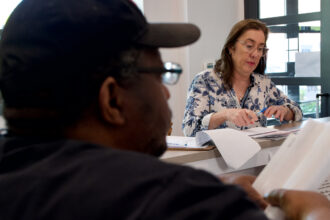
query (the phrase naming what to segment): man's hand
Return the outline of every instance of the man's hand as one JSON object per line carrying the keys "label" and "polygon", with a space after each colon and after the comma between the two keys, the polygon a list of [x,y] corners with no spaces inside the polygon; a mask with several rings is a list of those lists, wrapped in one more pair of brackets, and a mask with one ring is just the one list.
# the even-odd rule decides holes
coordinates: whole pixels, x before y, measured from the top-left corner
{"label": "man's hand", "polygon": [[278,189],[280,190],[275,190],[270,193],[266,196],[266,200],[273,206],[277,206],[283,210],[286,216],[286,219],[293,220],[330,220],[330,201],[324,196],[320,194],[315,192],[305,191],[300,191],[288,190]]}
{"label": "man's hand", "polygon": [[238,174],[226,174],[219,176],[220,180],[227,184],[234,184],[238,185],[243,188],[246,193],[248,194],[249,198],[255,202],[263,209],[265,209],[267,205],[268,205],[264,199],[252,186],[252,185],[256,178],[255,176],[246,175]]}

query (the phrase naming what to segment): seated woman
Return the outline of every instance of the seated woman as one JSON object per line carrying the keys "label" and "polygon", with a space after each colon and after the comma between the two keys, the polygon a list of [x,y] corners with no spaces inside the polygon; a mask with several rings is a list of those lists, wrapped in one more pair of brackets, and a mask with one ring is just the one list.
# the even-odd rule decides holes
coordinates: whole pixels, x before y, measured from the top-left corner
{"label": "seated woman", "polygon": [[291,100],[279,90],[271,80],[264,75],[266,64],[265,60],[267,52],[266,43],[269,31],[265,24],[257,20],[251,19],[247,19],[241,21],[234,25],[228,36],[221,53],[221,58],[217,61],[213,70],[207,70],[196,75],[188,91],[188,96],[183,123],[183,131],[186,136],[195,136],[196,132],[203,130],[228,127],[238,129],[245,129],[258,126],[266,126],[267,120],[265,119],[273,116],[281,121],[288,121],[293,120],[297,121],[302,119],[302,112],[298,104]]}

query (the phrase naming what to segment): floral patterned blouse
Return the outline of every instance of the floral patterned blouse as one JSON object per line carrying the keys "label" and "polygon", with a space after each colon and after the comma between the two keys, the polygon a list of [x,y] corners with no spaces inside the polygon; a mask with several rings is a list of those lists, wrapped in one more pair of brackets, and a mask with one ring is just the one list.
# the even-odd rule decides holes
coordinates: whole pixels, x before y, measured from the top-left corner
{"label": "floral patterned blouse", "polygon": [[[234,90],[227,91],[224,87],[221,74],[216,73],[212,70],[208,70],[197,74],[189,88],[187,102],[185,110],[182,128],[185,135],[188,136],[195,136],[196,132],[208,129],[210,119],[213,113],[220,111],[227,108],[243,108],[258,112],[264,108],[274,105],[284,105],[290,108],[294,114],[294,120],[298,121],[302,119],[302,112],[298,104],[288,98],[283,92],[276,88],[276,86],[267,76],[255,73],[251,73],[251,83],[244,96],[241,102],[239,102]],[[237,127],[234,123],[227,121],[220,125],[219,128],[225,128],[246,129],[251,127],[264,126],[268,124],[265,116],[262,113],[259,117],[259,121],[246,127]]]}

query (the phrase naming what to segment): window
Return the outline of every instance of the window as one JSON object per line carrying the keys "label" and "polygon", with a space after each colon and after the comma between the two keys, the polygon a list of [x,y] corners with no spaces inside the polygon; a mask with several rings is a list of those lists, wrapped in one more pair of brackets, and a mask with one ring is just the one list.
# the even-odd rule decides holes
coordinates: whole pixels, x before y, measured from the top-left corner
{"label": "window", "polygon": [[321,25],[320,21],[312,21],[308,22],[300,22],[287,24],[273,25],[269,25],[270,33],[267,45],[270,49],[268,53],[268,59],[266,73],[275,76],[302,77],[320,77],[320,67],[321,33]]}
{"label": "window", "polygon": [[298,3],[298,12],[299,14],[315,12],[320,12],[320,0],[315,1],[307,0],[299,0]]}
{"label": "window", "polygon": [[[320,107],[320,103],[315,99],[316,95],[317,94],[321,92],[321,87],[319,86],[312,86],[300,85],[298,89],[298,93],[297,94],[299,97],[292,96],[292,92],[290,95],[288,88],[288,86],[284,85],[278,85],[277,87],[292,99],[299,100],[298,103],[300,106],[303,112],[305,117],[314,117],[316,113],[317,109],[319,112]],[[316,106],[319,105],[318,107]]]}
{"label": "window", "polygon": [[266,18],[273,17],[284,16],[286,13],[285,0],[278,0],[274,1],[266,0],[260,0],[259,2],[260,6],[259,11],[260,15],[259,18]]}
{"label": "window", "polygon": [[330,29],[329,25],[330,15],[330,1],[326,0],[278,0],[274,1],[270,0],[245,0],[245,18],[256,18],[266,23],[270,30],[267,46],[269,50],[267,57],[267,63],[266,74],[291,98],[300,104],[305,117],[315,117],[317,109],[321,109],[321,116],[329,116],[327,109],[330,103],[325,96],[321,101],[321,106],[317,106],[316,93],[330,93],[330,63],[324,57],[330,57]]}

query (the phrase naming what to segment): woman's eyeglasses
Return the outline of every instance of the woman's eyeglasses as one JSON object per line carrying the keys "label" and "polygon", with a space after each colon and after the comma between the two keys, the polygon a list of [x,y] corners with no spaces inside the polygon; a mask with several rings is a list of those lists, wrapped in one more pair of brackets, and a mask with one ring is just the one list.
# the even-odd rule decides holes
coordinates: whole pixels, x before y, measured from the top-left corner
{"label": "woman's eyeglasses", "polygon": [[238,42],[244,46],[245,50],[249,53],[251,53],[256,49],[258,54],[261,56],[265,56],[267,53],[269,49],[268,48],[263,46],[259,46],[259,47],[254,44],[254,43],[249,41],[245,41],[237,40],[237,42]]}
{"label": "woman's eyeglasses", "polygon": [[162,75],[162,81],[164,84],[173,85],[177,83],[182,72],[182,68],[179,64],[171,62],[165,62],[163,66],[164,67],[137,67],[137,71],[143,73],[157,73]]}

